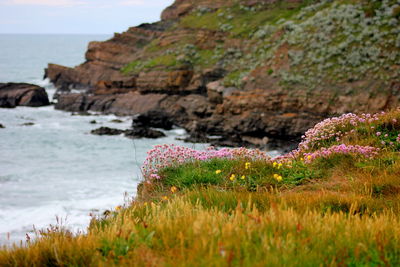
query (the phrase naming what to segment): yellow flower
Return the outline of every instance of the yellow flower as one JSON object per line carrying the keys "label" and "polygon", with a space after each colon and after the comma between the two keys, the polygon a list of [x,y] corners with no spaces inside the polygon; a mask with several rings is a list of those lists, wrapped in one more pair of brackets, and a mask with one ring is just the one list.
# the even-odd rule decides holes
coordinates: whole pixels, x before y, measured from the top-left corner
{"label": "yellow flower", "polygon": [[215,170],[217,171],[214,173],[219,174],[223,171],[219,170]]}
{"label": "yellow flower", "polygon": [[302,158],[300,158],[301,161],[305,161],[304,160],[303,156]]}
{"label": "yellow flower", "polygon": [[310,155],[306,157],[308,158],[307,159],[310,161],[312,158]]}
{"label": "yellow flower", "polygon": [[277,174],[275,174],[273,175],[274,179],[275,179],[279,182],[281,182],[283,179],[283,177]]}
{"label": "yellow flower", "polygon": [[245,163],[245,168],[246,170],[250,169],[251,165],[251,164],[252,163],[249,162]]}
{"label": "yellow flower", "polygon": [[283,166],[282,163],[279,163],[278,165],[278,169],[279,169]]}
{"label": "yellow flower", "polygon": [[229,179],[232,181],[234,181],[236,179],[236,175],[234,174],[232,174]]}
{"label": "yellow flower", "polygon": [[278,164],[277,162],[273,162],[273,167],[276,168]]}
{"label": "yellow flower", "polygon": [[165,202],[166,200],[167,202],[168,198],[167,196],[163,196],[162,198]]}
{"label": "yellow flower", "polygon": [[170,190],[173,194],[174,193],[178,191],[178,188],[174,186],[172,186]]}
{"label": "yellow flower", "polygon": [[245,177],[244,175],[240,177],[242,178],[240,179],[245,180],[246,176]]}
{"label": "yellow flower", "polygon": [[115,208],[116,211],[120,211],[122,209],[122,205],[121,207],[120,205]]}

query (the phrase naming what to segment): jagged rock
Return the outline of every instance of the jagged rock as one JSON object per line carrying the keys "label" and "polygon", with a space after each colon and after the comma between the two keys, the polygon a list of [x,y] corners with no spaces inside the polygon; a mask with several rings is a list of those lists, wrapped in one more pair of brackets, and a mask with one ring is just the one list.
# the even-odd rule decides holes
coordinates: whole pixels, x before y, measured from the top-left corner
{"label": "jagged rock", "polygon": [[36,107],[45,106],[50,104],[47,93],[46,93],[45,89],[36,85],[23,83],[0,83],[0,108],[13,108],[17,106],[25,106]]}
{"label": "jagged rock", "polygon": [[83,89],[92,89],[102,81],[116,85],[115,81],[120,82],[125,89],[134,87],[135,83],[134,79],[123,75],[119,70],[126,65],[136,59],[136,53],[141,50],[145,45],[149,43],[156,37],[166,28],[162,25],[170,25],[167,21],[166,23],[155,23],[152,27],[148,24],[144,24],[137,27],[132,27],[122,34],[117,33],[110,40],[103,42],[91,42],[86,53],[86,62],[74,68],[69,68],[54,64],[49,64],[45,72],[45,77],[47,77],[61,90],[67,91],[72,88]]}
{"label": "jagged rock", "polygon": [[134,116],[133,120],[132,125],[133,128],[142,127],[148,127],[159,128],[167,130],[171,130],[173,126],[173,122],[171,120],[170,116],[168,116],[164,110],[150,110],[150,111]]}
{"label": "jagged rock", "polygon": [[2,124],[0,124],[0,129],[4,129],[6,127]]}
{"label": "jagged rock", "polygon": [[91,122],[90,120],[90,124],[97,124],[97,121],[96,120],[92,120]]}
{"label": "jagged rock", "polygon": [[91,131],[91,134],[103,136],[103,135],[107,135],[111,136],[116,135],[120,135],[126,132],[123,130],[110,128],[108,127],[102,127]]}
{"label": "jagged rock", "polygon": [[47,69],[45,69],[45,73],[44,77],[49,78],[54,85],[61,91],[69,91],[70,89],[70,85],[75,85],[77,80],[79,80],[79,76],[80,76],[79,72],[74,69],[55,64],[49,64]]}
{"label": "jagged rock", "polygon": [[144,113],[150,110],[159,108],[160,104],[167,96],[163,94],[150,94],[142,95],[136,92],[132,92],[125,94],[108,95],[102,96],[73,93],[69,94],[61,94],[55,107],[56,109],[74,112],[83,112],[88,111],[101,112],[109,114],[111,113],[120,116],[125,116],[134,115],[140,113]]}
{"label": "jagged rock", "polygon": [[179,18],[187,14],[191,11],[197,7],[206,7],[212,9],[216,9],[222,6],[228,6],[232,4],[234,2],[231,0],[212,0],[214,1],[208,0],[176,0],[171,6],[167,8],[163,11],[161,16],[162,20],[174,20]]}
{"label": "jagged rock", "polygon": [[125,131],[125,136],[132,139],[141,138],[146,138],[155,139],[167,136],[163,133],[163,132],[148,128],[149,127],[138,127],[128,130]]}
{"label": "jagged rock", "polygon": [[138,90],[142,93],[153,93],[155,92],[171,94],[180,94],[187,93],[190,82],[193,76],[193,71],[189,70],[179,70],[175,71],[161,71],[141,72],[137,79],[137,86]]}

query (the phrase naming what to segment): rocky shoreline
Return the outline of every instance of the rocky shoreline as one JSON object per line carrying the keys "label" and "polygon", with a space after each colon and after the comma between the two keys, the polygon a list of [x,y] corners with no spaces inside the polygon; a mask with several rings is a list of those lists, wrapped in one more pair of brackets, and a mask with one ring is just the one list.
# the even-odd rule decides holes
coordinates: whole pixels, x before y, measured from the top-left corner
{"label": "rocky shoreline", "polygon": [[[205,141],[223,145],[268,148],[282,148],[295,147],[303,133],[322,119],[349,112],[360,113],[371,113],[394,108],[400,104],[400,82],[396,73],[400,73],[400,53],[392,54],[399,49],[393,39],[397,32],[394,23],[399,21],[389,13],[376,13],[374,19],[388,24],[387,40],[381,40],[367,34],[364,41],[357,40],[349,33],[358,31],[358,25],[371,26],[369,15],[362,5],[343,6],[339,5],[326,6],[316,1],[312,5],[300,0],[286,0],[285,5],[278,5],[273,1],[240,1],[240,5],[232,1],[188,1],[178,0],[163,12],[161,22],[133,27],[105,42],[91,42],[86,53],[86,61],[74,69],[50,63],[45,74],[58,88],[56,109],[77,112],[95,111],[110,114],[135,116],[139,114],[146,115],[145,123],[149,125],[161,119],[183,128],[190,134],[189,142]],[[265,21],[247,29],[245,24],[239,24],[234,20],[239,19],[253,23],[253,16],[278,16],[289,13],[293,14],[290,21],[286,18],[273,22]],[[337,47],[332,40],[321,40],[320,36],[336,36],[345,39],[342,50],[337,51]],[[220,22],[214,26],[204,23],[211,17]],[[346,17],[346,23],[341,24],[337,16]],[[317,29],[309,29],[307,25],[319,25]],[[354,13],[358,14],[358,21],[353,19]],[[354,55],[358,51],[365,51],[362,55]],[[358,47],[357,51],[351,51],[352,47]],[[346,27],[345,37],[341,35]],[[325,32],[330,26],[330,33]],[[320,54],[313,55],[314,50]]]}

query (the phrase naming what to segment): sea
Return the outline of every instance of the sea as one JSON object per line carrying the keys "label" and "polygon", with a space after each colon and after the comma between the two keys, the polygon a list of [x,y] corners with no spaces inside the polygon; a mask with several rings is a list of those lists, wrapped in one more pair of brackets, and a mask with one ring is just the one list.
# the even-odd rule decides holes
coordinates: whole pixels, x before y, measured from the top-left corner
{"label": "sea", "polygon": [[[22,245],[30,238],[35,238],[40,230],[56,225],[65,227],[76,233],[85,231],[93,215],[99,214],[128,202],[135,197],[137,184],[142,180],[140,167],[146,156],[146,152],[156,144],[173,143],[201,149],[207,145],[185,144],[177,139],[186,135],[183,129],[176,129],[166,132],[167,137],[155,140],[145,139],[131,140],[121,136],[95,136],[90,134],[91,130],[103,126],[126,129],[131,125],[131,118],[97,114],[86,116],[75,116],[70,113],[56,110],[51,106],[37,108],[19,107],[12,109],[0,109],[0,124],[4,125],[6,129],[0,129],[0,246]],[[56,89],[49,81],[43,79],[44,70],[49,62],[72,67],[84,62],[84,54],[90,41],[101,41],[112,37],[107,35],[20,35],[0,34],[0,83],[9,82],[24,82],[36,84],[45,87],[51,98]],[[122,121],[117,124],[116,119]]]}

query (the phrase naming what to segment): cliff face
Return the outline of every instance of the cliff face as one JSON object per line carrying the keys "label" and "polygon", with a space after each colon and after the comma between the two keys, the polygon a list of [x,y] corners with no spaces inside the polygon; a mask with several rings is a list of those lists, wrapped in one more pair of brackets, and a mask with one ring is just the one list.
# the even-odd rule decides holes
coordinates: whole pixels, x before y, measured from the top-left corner
{"label": "cliff face", "polygon": [[[140,25],[120,34],[105,42],[93,42],[89,44],[85,63],[72,69],[51,64],[45,73],[60,90],[57,108],[72,111],[92,110],[123,115],[131,115],[159,109],[172,118],[175,124],[184,127],[196,137],[207,135],[220,135],[236,143],[247,143],[263,146],[272,140],[296,140],[304,131],[323,118],[346,112],[374,112],[398,106],[400,93],[400,3],[396,0],[338,0],[326,1],[304,0],[259,0],[237,1],[178,0],[162,13],[162,19],[159,23]],[[82,94],[68,93],[71,88],[82,89]]]}

